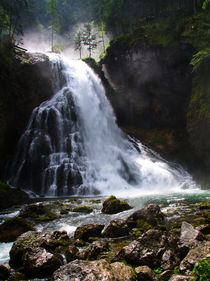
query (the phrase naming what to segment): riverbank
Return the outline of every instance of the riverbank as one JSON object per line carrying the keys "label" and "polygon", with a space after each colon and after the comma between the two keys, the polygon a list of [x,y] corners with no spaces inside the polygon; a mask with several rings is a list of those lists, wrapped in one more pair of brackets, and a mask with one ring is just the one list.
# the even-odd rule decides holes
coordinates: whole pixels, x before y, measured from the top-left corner
{"label": "riverbank", "polygon": [[[128,210],[114,214],[108,214],[102,213],[104,198],[86,199],[75,199],[53,200],[25,205],[6,211],[0,215],[1,223],[1,235],[6,222],[6,239],[18,229],[21,231],[23,224],[30,228],[9,239],[12,241],[0,241],[10,243],[15,241],[10,252],[10,264],[13,271],[9,268],[10,280],[30,280],[34,278],[51,278],[51,280],[63,280],[64,276],[70,280],[70,272],[75,268],[85,276],[87,267],[89,268],[88,274],[96,274],[92,280],[102,280],[103,274],[108,274],[108,280],[182,280],[184,279],[169,279],[175,274],[180,274],[186,276],[184,280],[192,280],[194,265],[199,261],[207,262],[204,249],[209,248],[209,204],[207,203],[209,196],[207,192],[191,194],[182,194],[154,197],[131,198],[126,200],[132,208]],[[196,250],[196,256],[189,268],[182,269],[189,257]],[[116,275],[115,267],[128,274],[125,278]],[[183,236],[187,228],[187,237]],[[8,224],[8,216],[12,223]],[[21,264],[17,263],[20,259],[21,254]],[[145,273],[146,279],[142,279]],[[79,274],[76,278],[82,278]],[[1,266],[1,273],[4,266]],[[134,255],[138,252],[138,257]],[[19,279],[14,279],[16,275]]]}

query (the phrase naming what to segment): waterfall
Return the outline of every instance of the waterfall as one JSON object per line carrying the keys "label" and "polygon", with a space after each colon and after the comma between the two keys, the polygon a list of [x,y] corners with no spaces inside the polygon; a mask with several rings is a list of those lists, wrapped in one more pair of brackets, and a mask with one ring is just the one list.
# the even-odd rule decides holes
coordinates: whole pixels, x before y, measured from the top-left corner
{"label": "waterfall", "polygon": [[55,80],[55,84],[58,89],[55,95],[49,100],[44,102],[38,107],[34,109],[27,127],[18,144],[16,155],[10,169],[10,177],[8,182],[13,186],[32,191],[40,196],[49,196],[115,194],[121,192],[139,193],[144,192],[177,191],[184,187],[190,187],[193,183],[189,175],[183,170],[174,168],[137,142],[129,138],[118,128],[113,110],[105,95],[105,91],[99,79],[89,67],[83,61],[72,61],[64,57],[54,56],[51,61],[55,71],[60,72],[55,75],[56,79],[64,79],[64,83]]}

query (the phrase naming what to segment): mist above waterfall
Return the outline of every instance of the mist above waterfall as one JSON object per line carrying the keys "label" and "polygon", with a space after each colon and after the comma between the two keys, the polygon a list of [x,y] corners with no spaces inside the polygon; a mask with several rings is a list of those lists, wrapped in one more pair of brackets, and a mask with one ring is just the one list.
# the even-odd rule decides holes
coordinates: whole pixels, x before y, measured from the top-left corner
{"label": "mist above waterfall", "polygon": [[129,139],[117,126],[113,110],[105,95],[105,91],[99,79],[89,67],[83,61],[74,61],[52,54],[50,57],[54,71],[58,72],[55,77],[64,79],[65,83],[50,100],[44,102],[38,107],[34,109],[26,130],[19,141],[16,155],[11,167],[11,176],[8,182],[13,186],[26,189],[43,196],[89,195],[121,194],[132,194],[178,192],[184,187],[189,188],[195,187],[190,176],[183,170],[173,168],[165,162],[153,155],[138,142]]}

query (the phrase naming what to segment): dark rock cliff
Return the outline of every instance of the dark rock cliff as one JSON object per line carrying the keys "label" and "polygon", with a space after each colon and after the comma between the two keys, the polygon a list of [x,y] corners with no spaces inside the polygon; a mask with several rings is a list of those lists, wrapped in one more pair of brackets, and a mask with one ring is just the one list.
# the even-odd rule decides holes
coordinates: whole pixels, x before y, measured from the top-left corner
{"label": "dark rock cliff", "polygon": [[5,170],[5,165],[13,155],[18,141],[29,120],[32,110],[42,102],[47,99],[53,94],[52,83],[53,75],[51,71],[51,65],[47,56],[40,54],[27,54],[27,53],[15,60],[12,64],[4,65],[0,70],[0,160],[0,176],[3,177]]}
{"label": "dark rock cliff", "polygon": [[[204,154],[208,155],[207,146],[207,139],[200,142],[201,138],[199,132],[204,124],[196,126],[196,132],[192,127],[189,135],[189,120],[187,125],[187,119],[189,107],[192,97],[192,67],[189,65],[193,55],[193,49],[189,45],[181,44],[165,47],[153,47],[144,45],[134,49],[128,48],[119,41],[115,40],[107,50],[107,54],[102,61],[105,76],[115,91],[108,91],[108,95],[116,113],[119,125],[127,132],[137,137],[169,160],[180,162],[198,177],[202,174],[207,172],[207,157],[203,157]],[[204,148],[198,150],[199,145]],[[194,115],[194,121],[198,117]],[[197,139],[196,146],[194,140]]]}

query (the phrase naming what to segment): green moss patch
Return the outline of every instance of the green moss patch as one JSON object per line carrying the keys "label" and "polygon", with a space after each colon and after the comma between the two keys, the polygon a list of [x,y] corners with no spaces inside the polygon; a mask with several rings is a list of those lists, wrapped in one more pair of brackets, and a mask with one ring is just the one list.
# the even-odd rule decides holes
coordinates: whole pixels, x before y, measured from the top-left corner
{"label": "green moss patch", "polygon": [[75,207],[73,210],[73,212],[88,213],[89,213],[93,212],[93,208],[89,206],[78,206],[79,207]]}

